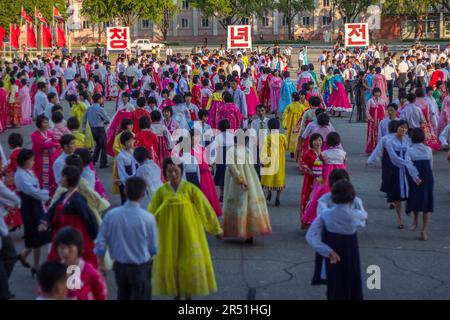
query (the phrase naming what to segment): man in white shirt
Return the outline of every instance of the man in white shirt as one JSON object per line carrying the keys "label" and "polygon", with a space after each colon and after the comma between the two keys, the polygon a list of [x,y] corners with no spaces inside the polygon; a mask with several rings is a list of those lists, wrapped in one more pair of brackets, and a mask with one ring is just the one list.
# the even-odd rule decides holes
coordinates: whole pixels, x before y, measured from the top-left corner
{"label": "man in white shirt", "polygon": [[62,172],[65,166],[65,162],[66,158],[74,153],[76,149],[75,137],[70,134],[66,134],[61,137],[60,141],[61,149],[62,147],[62,152],[55,161],[53,165],[53,170],[55,181],[59,187],[61,184]]}
{"label": "man in white shirt", "polygon": [[406,63],[404,55],[400,57],[400,62],[397,67],[398,75],[398,85],[399,89],[401,89],[405,88],[406,81],[409,68],[408,64]]}
{"label": "man in white shirt", "polygon": [[383,66],[381,74],[385,76],[387,84],[387,88],[389,99],[389,103],[392,103],[393,97],[394,82],[395,78],[396,72],[394,68],[390,63],[389,58],[386,58],[385,62]]}
{"label": "man in white shirt", "polygon": [[136,76],[136,69],[134,65],[134,61],[130,61],[129,65],[126,69],[125,74],[127,76],[128,82],[129,87],[131,87],[134,80]]}
{"label": "man in white shirt", "polygon": [[181,73],[181,77],[179,81],[179,89],[181,93],[184,96],[188,91],[189,93],[188,75],[188,74],[187,70],[183,70]]}
{"label": "man in white shirt", "polygon": [[355,103],[354,96],[354,92],[355,80],[357,76],[356,70],[352,68],[352,65],[349,61],[347,64],[347,68],[345,69],[343,73],[343,77],[345,84],[346,92],[351,95],[350,96],[351,102],[353,104]]}
{"label": "man in white shirt", "polygon": [[44,82],[38,82],[37,85],[38,91],[35,96],[33,117],[36,118],[40,115],[44,113],[47,106],[49,102],[48,103],[47,92],[47,84]]}
{"label": "man in white shirt", "polygon": [[401,112],[400,115],[400,119],[406,120],[408,123],[410,129],[416,128],[420,128],[422,123],[424,122],[424,118],[422,110],[416,105],[415,104],[416,97],[414,93],[409,93],[407,96],[408,103]]}

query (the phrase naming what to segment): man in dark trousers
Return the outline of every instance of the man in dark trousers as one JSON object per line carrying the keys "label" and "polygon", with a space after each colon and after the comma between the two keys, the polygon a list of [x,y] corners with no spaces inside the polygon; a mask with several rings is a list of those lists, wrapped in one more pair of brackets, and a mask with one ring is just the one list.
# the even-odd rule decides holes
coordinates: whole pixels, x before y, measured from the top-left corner
{"label": "man in dark trousers", "polygon": [[106,273],[105,258],[107,248],[112,258],[115,262],[113,268],[118,289],[117,294],[117,300],[147,300],[151,299],[151,271],[152,257],[158,253],[158,240],[156,220],[152,214],[141,208],[140,203],[146,193],[147,184],[141,177],[132,177],[127,179],[125,188],[126,192],[127,200],[124,205],[111,210],[106,215],[100,227],[99,233],[95,242],[95,247],[94,251],[99,258],[99,270],[104,274]]}
{"label": "man in dark trousers", "polygon": [[100,168],[107,168],[108,166],[107,162],[106,145],[106,133],[105,128],[109,123],[110,121],[103,107],[104,98],[101,94],[97,93],[93,95],[93,105],[87,109],[83,117],[82,122],[82,128],[83,132],[86,132],[86,126],[88,122],[94,139],[96,144],[95,146],[93,159],[94,165],[97,161],[100,155]]}

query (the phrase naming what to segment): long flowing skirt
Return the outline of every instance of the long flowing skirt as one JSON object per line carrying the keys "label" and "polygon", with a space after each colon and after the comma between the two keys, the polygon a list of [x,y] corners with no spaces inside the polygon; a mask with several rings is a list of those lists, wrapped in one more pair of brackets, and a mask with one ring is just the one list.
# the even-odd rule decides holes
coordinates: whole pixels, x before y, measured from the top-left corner
{"label": "long flowing skirt", "polygon": [[246,96],[247,107],[248,117],[251,117],[256,114],[256,106],[260,104],[260,101],[255,89],[253,87],[250,88],[250,93],[247,95]]}
{"label": "long flowing skirt", "polygon": [[271,106],[271,110],[275,112],[278,112],[278,108],[280,97],[281,92],[281,88],[277,87],[278,88],[271,88],[270,91]]}
{"label": "long flowing skirt", "polygon": [[200,172],[200,187],[202,191],[205,195],[206,197],[209,201],[215,212],[218,217],[222,216],[222,210],[220,202],[217,193],[212,175],[208,168],[206,169],[201,169]]}
{"label": "long flowing skirt", "polygon": [[421,124],[422,131],[423,129],[425,136],[425,144],[431,148],[436,151],[440,150],[441,145],[435,134],[433,133],[430,122],[426,121]]}
{"label": "long flowing skirt", "polygon": [[378,133],[379,125],[384,116],[385,111],[383,107],[381,105],[380,107],[374,108],[369,108],[369,113],[373,120],[372,121],[368,120],[367,126],[366,141],[366,153],[369,154],[374,150],[378,142]]}
{"label": "long flowing skirt", "polygon": [[343,84],[337,81],[336,86],[337,86],[337,90],[333,90],[328,100],[328,107],[330,110],[339,112],[342,111],[347,112],[351,112],[352,108],[352,107],[348,98],[345,88]]}
{"label": "long flowing skirt", "polygon": [[10,125],[13,126],[17,126],[22,125],[22,109],[19,103],[15,102],[10,104],[9,105],[9,117]]}
{"label": "long flowing skirt", "polygon": [[406,213],[415,212],[433,212],[434,208],[434,179],[431,167],[431,164],[429,160],[413,160],[414,166],[419,170],[419,175],[422,181],[423,182],[419,185],[416,184],[408,174],[409,194],[406,205]]}

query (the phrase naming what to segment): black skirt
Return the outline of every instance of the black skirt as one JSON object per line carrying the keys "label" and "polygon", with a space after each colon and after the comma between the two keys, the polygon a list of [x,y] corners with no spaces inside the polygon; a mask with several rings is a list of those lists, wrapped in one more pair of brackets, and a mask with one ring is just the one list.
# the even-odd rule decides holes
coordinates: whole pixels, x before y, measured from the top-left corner
{"label": "black skirt", "polygon": [[408,199],[406,205],[406,213],[415,212],[433,212],[434,208],[434,179],[431,167],[431,164],[429,160],[417,160],[412,162],[419,172],[419,176],[422,181],[422,183],[418,186],[408,174],[409,190],[409,194]]}
{"label": "black skirt", "polygon": [[[385,174],[387,179],[385,185],[387,196],[387,202],[390,203],[398,201],[402,201],[406,200],[406,195],[402,196],[401,191],[401,183],[405,185],[402,187],[407,188],[404,180],[400,180],[401,173],[399,168],[393,164],[389,157],[388,158],[389,160],[385,170],[386,170]],[[400,156],[400,155],[397,151],[397,155]]]}
{"label": "black skirt", "polygon": [[200,184],[197,173],[195,172],[187,172],[185,173],[186,177],[186,180],[191,183],[195,185],[199,188],[200,188]]}
{"label": "black skirt", "polygon": [[[312,281],[312,285],[327,284],[327,300],[363,300],[363,294],[359,250],[357,237],[357,233],[350,235],[345,235],[328,232],[324,226],[322,234],[322,241],[333,249],[339,256],[341,260],[338,264],[330,264],[329,259],[326,259],[319,255],[316,255],[314,276]],[[320,278],[322,265],[325,259],[326,280]]]}
{"label": "black skirt", "polygon": [[387,184],[389,183],[389,179],[390,171],[392,164],[390,163],[390,159],[388,154],[385,148],[383,148],[383,152],[381,160],[382,171],[380,192],[388,193],[387,192],[388,188]]}
{"label": "black skirt", "polygon": [[226,146],[222,146],[217,157],[219,160],[215,167],[214,182],[216,186],[218,186],[223,187],[225,182],[226,162],[226,156],[227,148]]}
{"label": "black skirt", "polygon": [[24,230],[25,248],[30,249],[36,249],[41,247],[46,244],[50,243],[51,239],[51,234],[49,231],[41,232],[38,231],[38,227],[44,214],[44,212],[41,201],[30,196],[22,192],[18,192],[21,199],[21,214],[24,226]]}

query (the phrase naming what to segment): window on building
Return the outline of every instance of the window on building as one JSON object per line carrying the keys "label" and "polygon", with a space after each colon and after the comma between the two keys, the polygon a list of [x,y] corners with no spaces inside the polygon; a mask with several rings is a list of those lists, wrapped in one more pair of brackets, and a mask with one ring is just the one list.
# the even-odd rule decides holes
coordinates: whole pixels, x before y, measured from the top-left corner
{"label": "window on building", "polygon": [[249,25],[249,18],[244,17],[243,19],[242,17],[241,24],[244,25]]}
{"label": "window on building", "polygon": [[284,27],[288,26],[289,23],[288,18],[287,16],[283,16],[282,22],[282,26]]}
{"label": "window on building", "polygon": [[90,28],[89,21],[83,21],[83,29],[89,29]]}
{"label": "window on building", "polygon": [[181,21],[182,28],[188,28],[189,26],[189,20],[186,18],[182,18]]}
{"label": "window on building", "polygon": [[305,26],[309,26],[310,24],[310,18],[309,16],[306,16],[302,17],[302,25]]}
{"label": "window on building", "polygon": [[323,26],[327,26],[331,24],[331,17],[327,15],[328,16],[322,16],[322,24]]}
{"label": "window on building", "polygon": [[202,21],[201,22],[202,28],[208,28],[209,26],[209,19],[205,17],[202,17]]}
{"label": "window on building", "polygon": [[188,9],[189,7],[189,0],[183,0],[182,3],[182,9]]}
{"label": "window on building", "polygon": [[150,28],[150,21],[148,20],[142,20],[142,29],[146,29]]}
{"label": "window on building", "polygon": [[262,20],[262,26],[264,27],[268,27],[269,25],[269,18],[267,17],[263,17]]}
{"label": "window on building", "polygon": [[329,7],[330,5],[330,0],[323,0],[322,4],[323,2],[323,7]]}

